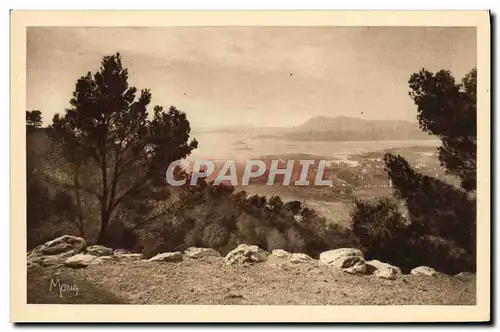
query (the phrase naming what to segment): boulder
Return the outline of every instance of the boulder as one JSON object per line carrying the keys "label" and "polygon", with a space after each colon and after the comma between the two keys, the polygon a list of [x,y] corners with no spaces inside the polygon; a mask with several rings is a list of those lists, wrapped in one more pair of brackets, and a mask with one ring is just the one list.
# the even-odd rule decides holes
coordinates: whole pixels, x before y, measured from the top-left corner
{"label": "boulder", "polygon": [[327,265],[333,266],[339,268],[348,268],[352,266],[358,262],[364,262],[363,254],[360,250],[356,249],[346,248],[340,248],[342,249],[337,249],[324,252],[321,253],[319,257],[321,263]]}
{"label": "boulder", "polygon": [[426,266],[419,266],[417,267],[412,269],[410,273],[413,275],[436,276],[436,272],[433,268]]}
{"label": "boulder", "polygon": [[352,274],[366,274],[368,270],[364,260],[363,254],[360,250],[351,248],[342,248],[328,251],[321,253],[319,258],[321,263],[330,266],[343,270],[345,272]]}
{"label": "boulder", "polygon": [[76,268],[81,268],[86,267],[92,263],[92,262],[98,257],[93,255],[87,254],[80,254],[82,253],[69,257],[64,263],[65,267]]}
{"label": "boulder", "polygon": [[254,263],[263,262],[267,260],[269,253],[261,249],[257,245],[252,245],[240,244],[238,247],[228,253],[225,258],[225,264],[229,265],[241,263]]}
{"label": "boulder", "polygon": [[184,251],[185,256],[189,257],[190,258],[197,259],[205,257],[221,257],[220,253],[214,249],[210,248],[189,247],[188,249]]}
{"label": "boulder", "polygon": [[183,260],[183,255],[181,252],[177,251],[178,252],[167,252],[159,254],[149,259],[150,262],[156,261],[169,262],[178,262]]}
{"label": "boulder", "polygon": [[109,256],[113,255],[113,250],[110,248],[100,245],[94,245],[86,248],[86,252],[92,255],[97,256]]}
{"label": "boulder", "polygon": [[86,246],[85,240],[81,237],[74,236],[68,235],[64,235],[53,240],[47,242],[38,248],[34,249],[44,255],[55,255],[63,253],[69,253],[76,254],[81,252]]}
{"label": "boulder", "polygon": [[302,253],[292,253],[290,259],[288,260],[292,263],[298,263],[307,262],[312,260],[312,258],[306,254]]}
{"label": "boulder", "polygon": [[27,267],[40,266],[44,267],[46,266],[63,265],[65,260],[69,257],[81,252],[85,248],[86,244],[84,238],[69,235],[65,235],[38,246],[32,250],[27,255]]}
{"label": "boulder", "polygon": [[372,270],[374,275],[380,278],[384,279],[395,280],[398,274],[402,274],[402,272],[400,268],[387,263],[382,262],[378,260],[371,260],[365,262],[368,267],[368,268],[371,272]]}
{"label": "boulder", "polygon": [[276,249],[274,250],[273,250],[270,256],[274,258],[289,258],[291,255],[291,253],[285,250],[281,249]]}

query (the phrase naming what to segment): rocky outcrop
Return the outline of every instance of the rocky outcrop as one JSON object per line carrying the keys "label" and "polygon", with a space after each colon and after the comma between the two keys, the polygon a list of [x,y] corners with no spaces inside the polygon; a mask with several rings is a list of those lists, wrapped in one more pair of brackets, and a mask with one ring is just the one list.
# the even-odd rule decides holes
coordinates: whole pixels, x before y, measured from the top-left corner
{"label": "rocky outcrop", "polygon": [[38,251],[44,255],[55,255],[63,253],[73,254],[80,253],[86,246],[86,241],[81,237],[73,236],[69,235],[65,235],[60,237],[53,240],[47,242],[39,247],[34,249]]}
{"label": "rocky outcrop", "polygon": [[189,247],[188,249],[184,251],[184,255],[187,257],[191,258],[196,259],[207,257],[221,257],[220,253],[217,251],[211,248],[207,248]]}
{"label": "rocky outcrop", "polygon": [[100,245],[94,245],[86,248],[86,252],[89,254],[96,256],[109,256],[113,255],[113,249]]}
{"label": "rocky outcrop", "polygon": [[393,280],[397,278],[397,275],[403,274],[400,268],[387,263],[382,262],[378,260],[371,260],[365,262],[368,267],[369,270],[376,276],[383,279]]}
{"label": "rocky outcrop", "polygon": [[181,252],[177,251],[178,252],[167,252],[159,254],[149,259],[148,261],[153,262],[178,262],[183,260],[183,255]]}
{"label": "rocky outcrop", "polygon": [[410,273],[413,275],[418,275],[429,276],[431,277],[436,275],[436,271],[432,268],[427,266],[419,266],[417,267],[412,269]]}
{"label": "rocky outcrop", "polygon": [[342,248],[324,252],[320,254],[320,263],[337,268],[347,273],[354,274],[367,274],[368,268],[365,262],[363,254],[360,250],[351,248]]}
{"label": "rocky outcrop", "polygon": [[27,267],[38,266],[43,266],[62,265],[65,259],[83,251],[86,245],[84,238],[68,235],[64,235],[41,245],[28,252],[27,257]]}
{"label": "rocky outcrop", "polygon": [[257,263],[266,261],[269,253],[261,249],[257,245],[252,245],[240,244],[237,248],[231,251],[226,255],[225,259],[225,263],[228,265],[244,263],[248,262],[249,263]]}

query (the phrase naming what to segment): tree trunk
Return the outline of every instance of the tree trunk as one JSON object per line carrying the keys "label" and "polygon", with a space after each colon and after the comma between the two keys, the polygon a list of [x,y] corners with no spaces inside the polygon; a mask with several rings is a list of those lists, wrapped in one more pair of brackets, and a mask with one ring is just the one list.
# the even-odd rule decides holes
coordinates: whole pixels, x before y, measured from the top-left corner
{"label": "tree trunk", "polygon": [[79,167],[77,166],[74,173],[75,175],[74,179],[75,193],[75,197],[77,204],[77,211],[78,223],[77,227],[79,228],[81,238],[82,237],[84,237],[84,226],[83,213],[81,203],[81,197],[79,189],[79,181],[78,183],[79,177]]}
{"label": "tree trunk", "polygon": [[106,211],[102,211],[101,214],[101,228],[97,242],[98,244],[103,245],[104,237],[105,237],[105,233],[108,227],[109,221],[109,213]]}

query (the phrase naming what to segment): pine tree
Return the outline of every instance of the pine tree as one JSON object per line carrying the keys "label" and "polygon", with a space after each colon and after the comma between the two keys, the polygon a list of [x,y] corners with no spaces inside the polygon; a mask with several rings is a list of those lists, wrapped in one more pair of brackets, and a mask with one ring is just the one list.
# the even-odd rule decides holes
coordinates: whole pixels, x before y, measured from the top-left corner
{"label": "pine tree", "polygon": [[55,137],[63,144],[65,158],[73,164],[89,169],[94,178],[87,177],[84,181],[74,181],[80,189],[92,194],[98,199],[101,215],[101,229],[98,242],[102,241],[115,209],[129,197],[148,187],[152,180],[161,180],[169,163],[187,156],[198,144],[195,139],[189,141],[190,125],[185,114],[171,106],[167,112],[160,106],[155,106],[152,119],[149,118],[148,107],[151,101],[151,92],[146,89],[140,91],[140,95],[136,98],[137,88],[128,85],[128,70],[123,67],[120,53],[103,57],[100,69],[96,74],[89,72],[77,81],[70,108],[66,109],[64,115],[55,114],[51,128]]}

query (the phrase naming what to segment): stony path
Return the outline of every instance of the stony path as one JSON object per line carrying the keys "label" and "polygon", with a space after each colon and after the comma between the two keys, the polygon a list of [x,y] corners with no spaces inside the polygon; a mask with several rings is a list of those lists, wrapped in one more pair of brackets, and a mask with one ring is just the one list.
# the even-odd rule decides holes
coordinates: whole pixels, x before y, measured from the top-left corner
{"label": "stony path", "polygon": [[[371,275],[351,275],[330,267],[319,265],[318,261],[294,264],[282,259],[272,259],[263,263],[226,266],[222,258],[208,257],[197,260],[189,259],[176,263],[136,261],[112,261],[79,269],[72,269],[64,267],[29,267],[28,272],[28,303],[121,303],[144,304],[263,304],[274,305],[297,304],[340,305],[408,305],[431,304],[458,305],[475,304],[475,277],[459,278],[440,274],[434,277],[407,275],[399,275],[396,280],[384,280]],[[66,285],[65,291],[59,292],[55,284],[50,291],[51,280],[54,283],[58,280],[61,285]],[[74,290],[75,284],[78,289],[78,295]]]}

